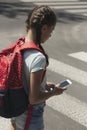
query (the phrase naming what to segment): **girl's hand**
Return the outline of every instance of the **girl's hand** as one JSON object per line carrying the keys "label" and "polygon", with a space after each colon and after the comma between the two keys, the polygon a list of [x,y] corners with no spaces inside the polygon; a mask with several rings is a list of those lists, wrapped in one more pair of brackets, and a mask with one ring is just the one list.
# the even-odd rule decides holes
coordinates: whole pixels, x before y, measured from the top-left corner
{"label": "girl's hand", "polygon": [[55,95],[59,95],[62,94],[66,89],[67,91],[67,88],[63,88],[59,86],[61,85],[56,84],[58,85],[55,85],[54,92]]}
{"label": "girl's hand", "polygon": [[55,88],[55,84],[50,82],[47,83],[45,89],[46,87],[46,91],[51,91]]}
{"label": "girl's hand", "polygon": [[46,86],[46,91],[49,91],[47,92],[52,91],[53,91],[54,95],[58,95],[62,94],[66,89],[67,91],[67,88],[61,88],[58,83],[57,85],[56,85],[52,83],[47,83]]}

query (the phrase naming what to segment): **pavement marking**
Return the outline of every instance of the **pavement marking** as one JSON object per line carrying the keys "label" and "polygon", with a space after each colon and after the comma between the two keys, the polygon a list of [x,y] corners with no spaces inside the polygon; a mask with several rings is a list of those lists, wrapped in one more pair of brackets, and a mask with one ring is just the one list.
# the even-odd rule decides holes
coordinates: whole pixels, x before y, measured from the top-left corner
{"label": "pavement marking", "polygon": [[35,5],[49,5],[49,6],[54,8],[57,9],[69,9],[67,8],[72,9],[76,8],[77,10],[78,8],[82,9],[80,8],[85,9],[83,8],[87,9],[87,4],[86,6],[87,2],[79,2],[76,0],[69,1],[71,0],[67,1],[68,0],[63,1],[65,0],[61,1],[56,1],[52,2],[54,1],[44,0],[44,2],[40,0],[36,1],[34,0],[30,1],[32,0],[28,1],[30,0],[20,0],[23,2],[34,2]]}
{"label": "pavement marking", "polygon": [[70,6],[66,5],[68,6],[57,6],[59,5],[52,6],[52,5],[49,7],[56,9],[67,9],[65,10],[73,8],[71,9],[77,9],[75,10],[80,9],[87,9],[87,5],[83,5],[77,6],[79,5],[74,6],[70,5],[72,6],[68,5]]}
{"label": "pavement marking", "polygon": [[[87,13],[87,9],[80,9],[76,10],[70,9],[66,11],[72,13],[78,12],[76,13]],[[86,3],[87,5],[87,2]]]}
{"label": "pavement marking", "polygon": [[67,94],[63,93],[63,94],[59,96],[55,96],[47,100],[47,105],[54,109],[55,110],[56,110],[70,118],[75,121],[86,127],[87,127],[87,104],[83,102],[82,102],[79,100]]}
{"label": "pavement marking", "polygon": [[[71,5],[60,5],[58,6],[55,2],[55,5],[47,3],[42,4],[44,3],[34,3],[34,5],[28,8],[27,6],[26,9],[31,9],[36,5],[47,5],[54,9],[59,9],[60,10],[61,9],[68,10],[71,9],[69,10],[74,9],[77,11],[79,9],[87,9],[87,5],[86,4],[84,5],[73,5],[75,6]],[[26,7],[22,8],[25,9],[25,8]]]}
{"label": "pavement marking", "polygon": [[83,85],[87,86],[87,72],[84,71],[69,65],[59,61],[55,59],[49,58],[50,63],[48,67],[49,70],[64,76],[77,82],[82,84]]}
{"label": "pavement marking", "polygon": [[10,130],[11,124],[10,119],[8,119],[0,117],[0,130]]}
{"label": "pavement marking", "polygon": [[[56,2],[75,2],[76,1],[77,2],[79,0],[56,0]],[[32,0],[21,0],[19,1],[28,2],[41,2],[42,4],[42,0],[36,0],[38,1]],[[53,0],[44,0],[44,2],[53,2]],[[54,1],[55,3],[55,0]]]}
{"label": "pavement marking", "polygon": [[[38,1],[40,0],[36,1],[34,0],[34,4],[42,5],[41,4],[43,5],[44,4],[56,6],[55,5],[61,6],[60,5],[66,6],[67,4],[69,6],[70,5],[74,6],[73,5],[77,6],[78,4],[78,6],[81,5],[86,5],[87,3],[87,2],[83,2],[75,1],[48,1],[46,0],[45,2],[43,1]],[[25,0],[20,0],[23,1]],[[29,2],[31,1],[26,1]]]}
{"label": "pavement marking", "polygon": [[[34,3],[34,7],[36,5],[47,5],[54,9],[64,9],[68,12],[75,13],[79,14],[79,13],[84,16],[86,16],[87,14],[86,12],[87,8],[87,2],[83,1],[83,2],[76,0],[56,0],[58,1],[47,0],[41,1],[43,0],[34,1],[36,0],[21,0],[19,1],[25,2],[29,2]],[[83,11],[81,13],[81,10],[85,10],[85,14]],[[28,8],[31,9],[32,9],[32,7]]]}
{"label": "pavement marking", "polygon": [[87,52],[81,51],[82,52],[78,52],[69,54],[68,55],[74,58],[78,59],[82,61],[87,62]]}

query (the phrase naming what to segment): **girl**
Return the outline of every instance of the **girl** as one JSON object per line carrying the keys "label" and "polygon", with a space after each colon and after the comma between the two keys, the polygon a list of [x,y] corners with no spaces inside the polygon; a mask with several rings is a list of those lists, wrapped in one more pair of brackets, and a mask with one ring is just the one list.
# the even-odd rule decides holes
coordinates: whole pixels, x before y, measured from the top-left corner
{"label": "girl", "polygon": [[[43,52],[43,53],[40,52],[36,50],[26,50],[23,55],[24,69],[24,85],[26,92],[29,96],[29,103],[33,105],[33,111],[31,119],[28,130],[44,130],[43,115],[45,103],[46,100],[51,97],[55,95],[59,95],[62,94],[65,89],[59,88],[61,87],[54,85],[56,84],[48,83],[46,81],[46,72],[44,77],[42,81],[42,76],[45,69],[49,64],[49,61],[48,56],[43,48],[41,44],[42,44],[47,40],[48,40],[52,33],[55,27],[56,23],[56,16],[52,9],[47,6],[40,6],[35,8],[34,8],[29,15],[26,21],[27,33],[25,37],[25,44],[32,42],[38,46]],[[12,121],[15,125],[15,129],[18,130],[23,130],[24,128],[28,112],[29,111],[25,111],[24,113],[17,117],[12,118]],[[50,89],[52,86],[53,90]],[[45,53],[45,55],[42,54]]]}

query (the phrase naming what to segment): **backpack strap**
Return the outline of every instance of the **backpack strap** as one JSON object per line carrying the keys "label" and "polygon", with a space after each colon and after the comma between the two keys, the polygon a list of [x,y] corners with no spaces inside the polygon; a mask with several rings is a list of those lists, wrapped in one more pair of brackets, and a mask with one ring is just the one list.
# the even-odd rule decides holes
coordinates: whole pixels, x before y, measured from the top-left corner
{"label": "backpack strap", "polygon": [[37,45],[33,42],[29,42],[31,43],[25,43],[21,46],[20,51],[31,49],[34,49],[39,51],[45,55],[42,50],[37,46],[39,45]]}
{"label": "backpack strap", "polygon": [[32,42],[29,42],[25,43],[25,37],[23,37],[19,39],[18,42],[18,47],[20,51],[29,50],[27,49],[32,49],[37,50],[44,54],[45,58],[46,56],[46,55],[44,51],[40,49],[40,48],[36,43],[31,41]]}
{"label": "backpack strap", "polygon": [[28,129],[32,115],[33,109],[33,105],[30,105],[29,108],[27,117],[25,125],[24,130],[28,130]]}

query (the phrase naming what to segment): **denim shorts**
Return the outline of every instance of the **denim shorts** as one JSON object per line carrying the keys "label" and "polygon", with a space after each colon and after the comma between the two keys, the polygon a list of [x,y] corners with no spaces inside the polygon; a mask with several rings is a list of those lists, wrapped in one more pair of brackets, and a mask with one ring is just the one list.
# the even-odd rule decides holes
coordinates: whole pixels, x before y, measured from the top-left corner
{"label": "denim shorts", "polygon": [[[35,105],[33,108],[32,116],[31,119],[28,130],[44,130],[44,123],[43,116],[44,108],[45,104],[41,104],[43,105]],[[12,123],[15,123],[16,127],[16,130],[24,130],[24,128],[27,116],[28,112],[29,111],[25,111],[24,113],[19,116],[15,117],[14,116],[11,120]]]}

